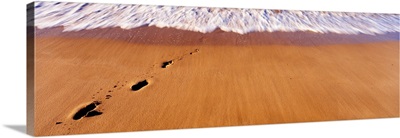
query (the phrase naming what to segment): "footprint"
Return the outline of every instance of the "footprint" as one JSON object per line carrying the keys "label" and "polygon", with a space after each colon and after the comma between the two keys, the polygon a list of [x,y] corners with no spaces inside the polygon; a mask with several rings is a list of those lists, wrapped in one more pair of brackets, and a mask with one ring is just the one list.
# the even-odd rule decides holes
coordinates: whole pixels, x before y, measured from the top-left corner
{"label": "footprint", "polygon": [[199,49],[195,49],[195,51],[188,53],[191,55],[195,53],[199,52]]}
{"label": "footprint", "polygon": [[90,117],[100,115],[103,113],[101,112],[99,112],[94,109],[98,108],[96,107],[102,103],[99,101],[93,101],[93,102],[81,109],[77,112],[75,114],[73,117],[73,120],[78,120],[85,117]]}
{"label": "footprint", "polygon": [[173,64],[173,60],[168,60],[170,61],[163,62],[161,67],[163,68],[167,68],[166,67]]}
{"label": "footprint", "polygon": [[144,81],[141,81],[133,85],[131,88],[133,91],[137,91],[146,86],[147,84],[148,86],[148,81],[146,80],[142,80]]}
{"label": "footprint", "polygon": [[[82,108],[75,113],[72,118],[74,120],[79,120],[86,117],[92,117],[97,116],[103,114],[104,109],[102,109],[98,108],[98,106],[103,103],[99,100],[96,100]],[[123,81],[117,81],[116,85],[112,85],[113,89],[109,90],[105,89],[104,92],[102,87],[99,92],[98,90],[92,95],[92,99],[104,98],[101,94],[105,94],[105,99],[109,99],[113,96],[108,93],[114,92],[115,91],[116,92],[121,89],[128,85],[128,81],[127,80]],[[181,55],[171,59],[171,60],[163,62],[161,66],[161,68],[166,68],[171,65],[175,63],[173,62],[178,62],[183,59],[200,51],[198,50],[200,49],[195,49],[195,50]],[[66,134],[70,134],[72,129],[72,128],[76,128],[79,124],[78,122],[74,123],[68,123],[69,121],[65,119],[62,123],[61,121],[55,123],[55,125],[58,125],[68,130]],[[158,72],[156,69],[157,64],[153,64],[149,69],[149,70],[141,75],[139,76],[152,78],[154,77],[158,74],[160,70]],[[146,79],[138,82],[134,85],[130,87],[133,91],[137,91],[141,89],[149,84],[149,83]]]}

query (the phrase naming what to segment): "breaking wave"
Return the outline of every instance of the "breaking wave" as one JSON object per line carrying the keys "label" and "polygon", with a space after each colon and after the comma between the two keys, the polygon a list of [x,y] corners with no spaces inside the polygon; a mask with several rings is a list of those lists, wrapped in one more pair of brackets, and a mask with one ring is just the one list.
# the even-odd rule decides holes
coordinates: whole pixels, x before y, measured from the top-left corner
{"label": "breaking wave", "polygon": [[391,32],[400,32],[400,16],[396,14],[358,13],[332,12],[308,11],[282,10],[249,9],[229,8],[186,7],[180,6],[133,5],[123,4],[106,4],[84,3],[54,2],[35,2],[34,8],[35,12],[35,26],[40,29],[54,27],[63,26],[65,31],[77,31],[85,29],[89,29],[113,27],[120,27],[124,29],[129,29],[147,25],[161,27],[159,28],[168,27],[205,33],[211,32],[218,28],[227,32],[233,32],[243,34],[250,32],[259,32],[266,31],[270,32],[279,31],[289,32],[302,31],[309,31],[321,33],[360,34],[381,34]]}

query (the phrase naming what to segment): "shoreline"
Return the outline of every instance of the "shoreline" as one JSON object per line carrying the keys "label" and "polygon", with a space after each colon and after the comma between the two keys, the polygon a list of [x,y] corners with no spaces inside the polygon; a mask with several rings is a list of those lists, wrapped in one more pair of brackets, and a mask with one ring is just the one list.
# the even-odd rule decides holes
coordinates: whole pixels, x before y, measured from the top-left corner
{"label": "shoreline", "polygon": [[54,37],[77,38],[83,38],[106,39],[119,40],[134,44],[151,45],[227,45],[231,46],[233,45],[237,46],[252,45],[288,45],[311,46],[327,45],[346,44],[354,44],[389,41],[400,41],[400,32],[394,32],[383,34],[370,35],[364,34],[353,35],[347,34],[325,33],[324,34],[311,32],[253,32],[245,34],[240,34],[232,32],[227,32],[217,29],[210,33],[203,33],[177,29],[173,28],[160,28],[153,26],[143,26],[132,29],[108,28],[63,32],[62,33],[63,27],[58,27],[41,29],[35,28],[35,33],[36,37]]}

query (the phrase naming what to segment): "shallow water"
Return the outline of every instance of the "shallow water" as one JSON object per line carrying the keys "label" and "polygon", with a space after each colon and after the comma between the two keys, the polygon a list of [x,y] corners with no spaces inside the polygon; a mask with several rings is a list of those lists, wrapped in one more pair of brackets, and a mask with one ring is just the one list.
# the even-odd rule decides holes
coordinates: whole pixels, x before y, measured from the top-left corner
{"label": "shallow water", "polygon": [[184,30],[188,30],[205,33],[211,32],[218,28],[227,32],[233,32],[243,34],[250,32],[259,32],[266,31],[270,32],[281,31],[285,32],[308,31],[323,33],[354,34],[382,34],[390,32],[400,32],[400,15],[396,14],[355,13],[335,12],[300,11],[252,9],[224,8],[188,7],[176,6],[137,5],[119,4],[104,4],[82,3],[54,2],[35,2],[35,26],[41,29],[46,28],[63,26],[65,31],[77,31],[87,29],[114,27],[120,27],[124,29],[129,29],[147,25],[161,27],[171,27]]}

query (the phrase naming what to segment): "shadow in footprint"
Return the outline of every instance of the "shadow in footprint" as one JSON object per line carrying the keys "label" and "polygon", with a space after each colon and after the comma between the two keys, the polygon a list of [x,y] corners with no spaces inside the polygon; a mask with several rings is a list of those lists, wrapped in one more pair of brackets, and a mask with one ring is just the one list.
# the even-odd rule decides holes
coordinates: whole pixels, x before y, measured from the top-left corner
{"label": "shadow in footprint", "polygon": [[137,91],[146,86],[147,84],[148,86],[148,84],[147,80],[142,80],[144,81],[141,81],[131,87],[131,88],[133,91]]}
{"label": "shadow in footprint", "polygon": [[170,65],[173,64],[173,60],[168,60],[170,61],[163,62],[162,66],[160,67],[165,68]]}
{"label": "shadow in footprint", "polygon": [[[84,117],[90,117],[98,115],[99,115],[103,114],[101,112],[97,113],[95,112],[99,112],[94,110],[96,109],[96,107],[102,103],[99,101],[95,101],[93,102],[81,109],[73,116],[73,120],[78,120]],[[93,112],[95,113],[91,113],[92,112]]]}
{"label": "shadow in footprint", "polygon": [[85,117],[91,117],[95,116],[100,115],[103,113],[95,110],[94,110],[92,111],[91,111],[88,113],[87,114]]}

